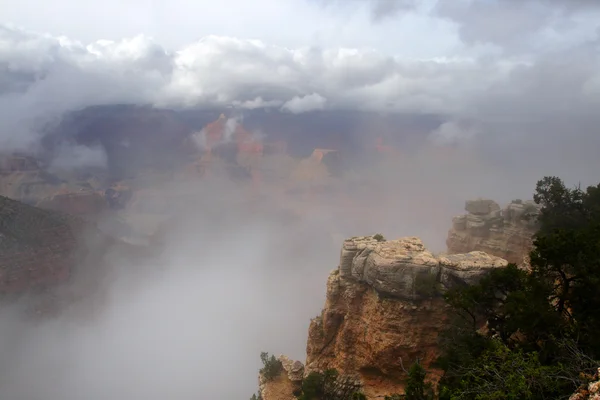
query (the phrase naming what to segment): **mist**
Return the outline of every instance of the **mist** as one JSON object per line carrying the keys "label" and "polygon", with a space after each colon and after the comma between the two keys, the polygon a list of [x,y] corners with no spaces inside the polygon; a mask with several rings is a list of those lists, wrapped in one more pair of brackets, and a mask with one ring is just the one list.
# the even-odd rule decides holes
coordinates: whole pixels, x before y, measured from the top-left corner
{"label": "mist", "polygon": [[[4,306],[0,311],[1,397],[19,400],[110,399],[147,399],[248,398],[256,389],[261,350],[304,360],[308,323],[323,307],[327,274],[337,266],[341,241],[350,236],[380,233],[389,238],[419,235],[433,252],[445,251],[445,236],[453,215],[461,212],[465,199],[488,194],[498,194],[498,201],[509,200],[514,193],[501,189],[511,182],[467,150],[439,148],[426,144],[409,155],[394,158],[359,171],[357,176],[341,179],[350,189],[344,195],[324,194],[313,200],[293,196],[281,203],[275,192],[265,189],[264,196],[255,197],[249,185],[220,178],[181,182],[158,180],[151,182],[155,193],[170,205],[161,233],[161,247],[152,246],[157,256],[146,265],[119,253],[109,254],[108,276],[96,283],[102,290],[88,294],[55,317],[38,320],[25,319],[14,307]],[[350,198],[357,206],[343,213],[339,206]]]}

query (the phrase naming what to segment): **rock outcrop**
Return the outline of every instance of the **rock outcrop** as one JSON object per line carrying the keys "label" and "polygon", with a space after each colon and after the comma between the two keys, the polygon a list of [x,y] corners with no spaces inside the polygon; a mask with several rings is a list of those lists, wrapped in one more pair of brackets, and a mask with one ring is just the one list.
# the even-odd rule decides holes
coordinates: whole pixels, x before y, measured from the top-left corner
{"label": "rock outcrop", "polygon": [[92,218],[98,216],[108,210],[108,204],[104,197],[95,191],[87,190],[81,190],[77,192],[58,193],[41,199],[36,205],[39,208],[61,212],[83,217],[88,217]]}
{"label": "rock outcrop", "polygon": [[454,217],[452,227],[449,231],[446,243],[450,254],[463,253],[473,251],[483,251],[487,253],[507,260],[512,263],[525,264],[532,246],[533,236],[537,228],[537,217],[539,213],[539,206],[532,201],[514,200],[503,209],[493,200],[480,199],[466,202],[465,209],[469,214]]}
{"label": "rock outcrop", "polygon": [[600,368],[598,368],[597,373],[591,378],[591,382],[586,386],[582,387],[569,397],[569,400],[600,400]]}
{"label": "rock outcrop", "polygon": [[[321,314],[310,322],[307,346],[307,356],[304,375],[334,369],[339,373],[336,383],[338,391],[348,393],[360,390],[369,399],[382,398],[386,395],[404,392],[404,384],[409,366],[417,360],[429,371],[428,379],[436,382],[442,373],[435,368],[434,362],[438,356],[438,334],[447,327],[447,306],[439,294],[456,285],[466,285],[474,283],[492,269],[506,266],[508,261],[480,252],[442,256],[436,256],[429,252],[418,237],[409,237],[387,241],[377,236],[355,237],[344,241],[338,268],[330,273],[327,283],[326,302]],[[263,396],[264,400],[276,400],[288,397]],[[282,387],[283,380],[276,383]]]}
{"label": "rock outcrop", "polygon": [[261,373],[259,376],[259,389],[260,397],[264,400],[272,399],[283,400],[296,400],[296,396],[293,394],[301,387],[304,374],[304,365],[299,361],[294,361],[283,355],[279,355],[278,360],[284,369],[273,379],[269,380],[265,378]]}
{"label": "rock outcrop", "polygon": [[19,295],[25,293],[36,293],[53,289],[76,278],[81,295],[86,295],[90,287],[98,284],[102,276],[102,272],[108,267],[107,258],[118,254],[127,255],[131,261],[138,257],[146,256],[145,249],[123,243],[103,234],[93,225],[77,217],[34,207],[0,196],[0,299],[10,295]]}

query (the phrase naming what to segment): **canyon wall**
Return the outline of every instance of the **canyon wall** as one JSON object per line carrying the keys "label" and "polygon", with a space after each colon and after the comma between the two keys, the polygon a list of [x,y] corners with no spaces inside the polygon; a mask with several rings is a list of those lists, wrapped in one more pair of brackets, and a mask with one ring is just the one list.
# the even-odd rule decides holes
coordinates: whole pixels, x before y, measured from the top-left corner
{"label": "canyon wall", "polygon": [[482,199],[466,201],[465,209],[468,213],[453,218],[452,227],[448,233],[446,244],[448,249],[448,253],[453,254],[463,253],[471,251],[482,251],[492,255],[500,257],[512,263],[521,265],[527,262],[528,255],[532,247],[533,237],[538,227],[536,222],[540,207],[532,201],[515,200],[502,209],[494,200]]}
{"label": "canyon wall", "polygon": [[[403,393],[408,367],[417,360],[429,371],[428,379],[436,382],[442,373],[433,365],[438,356],[438,335],[447,325],[448,309],[440,295],[450,287],[474,283],[491,269],[507,266],[506,260],[480,252],[442,256],[435,256],[426,249],[419,238],[409,237],[387,241],[377,236],[355,237],[344,241],[338,267],[330,273],[327,283],[326,302],[321,314],[312,320],[309,328],[304,376],[334,368],[339,374],[336,391],[348,393],[360,390],[368,399],[383,398],[386,394]],[[290,390],[299,385],[289,377],[281,376],[268,383],[261,377],[261,395],[264,400],[293,399],[292,393],[281,394],[282,387],[286,387]]]}
{"label": "canyon wall", "polygon": [[[113,267],[110,257],[123,256],[130,260],[148,260],[153,256],[143,247],[130,245],[114,239],[104,234],[92,223],[77,217],[35,207],[4,197],[0,196],[0,303],[25,294],[31,294],[34,306],[47,310],[59,307],[58,303],[65,303],[88,296],[99,286],[109,269]],[[39,299],[33,298],[39,295]]]}

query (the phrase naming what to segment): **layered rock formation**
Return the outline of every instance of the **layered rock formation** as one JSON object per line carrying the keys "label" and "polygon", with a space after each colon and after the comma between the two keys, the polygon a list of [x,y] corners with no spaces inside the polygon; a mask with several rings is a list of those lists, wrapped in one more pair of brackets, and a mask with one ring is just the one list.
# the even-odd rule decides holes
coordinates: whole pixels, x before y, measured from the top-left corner
{"label": "layered rock formation", "polygon": [[[361,390],[370,400],[403,391],[408,367],[417,360],[430,372],[429,379],[436,381],[441,374],[433,364],[438,356],[438,335],[446,326],[447,308],[440,294],[452,286],[472,284],[492,269],[506,266],[508,261],[480,252],[442,256],[435,256],[425,248],[420,238],[410,237],[387,241],[380,237],[353,237],[344,242],[338,268],[330,273],[327,283],[326,303],[321,315],[311,321],[308,338],[305,376],[314,371],[322,372],[332,368],[338,371],[339,390],[345,392]],[[287,397],[262,397],[266,400],[279,400]]]}
{"label": "layered rock formation", "polygon": [[299,361],[294,361],[283,355],[280,355],[277,360],[281,363],[283,368],[280,374],[279,374],[272,380],[267,379],[261,373],[259,376],[259,389],[260,397],[264,400],[270,399],[287,400],[296,400],[296,396],[294,394],[301,386],[304,375],[304,365]]}
{"label": "layered rock formation", "polygon": [[533,236],[537,229],[537,217],[539,213],[539,206],[532,201],[514,200],[503,209],[493,200],[479,199],[466,202],[465,208],[467,214],[453,218],[453,225],[449,231],[446,243],[450,254],[464,253],[471,251],[483,251],[489,254],[503,258],[512,263],[521,264],[525,263],[532,246]]}
{"label": "layered rock formation", "polygon": [[83,217],[95,217],[108,210],[108,204],[104,197],[95,191],[87,190],[81,190],[77,192],[58,193],[41,199],[36,205],[37,207]]}
{"label": "layered rock formation", "polygon": [[76,278],[81,285],[79,295],[87,294],[90,285],[96,285],[100,279],[102,271],[106,269],[108,264],[107,257],[113,256],[119,253],[127,256],[129,260],[146,255],[142,248],[122,243],[103,234],[94,226],[77,217],[37,208],[0,196],[0,298],[10,295],[16,295],[28,292],[33,293],[55,288]]}

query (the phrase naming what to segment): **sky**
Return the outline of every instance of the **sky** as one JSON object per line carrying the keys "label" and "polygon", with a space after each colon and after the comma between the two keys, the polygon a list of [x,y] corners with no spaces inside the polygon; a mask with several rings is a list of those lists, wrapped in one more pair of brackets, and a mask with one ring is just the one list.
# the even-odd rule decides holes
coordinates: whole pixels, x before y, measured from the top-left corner
{"label": "sky", "polygon": [[[141,103],[170,108],[235,106],[240,109],[267,108],[296,113],[329,109],[366,110],[387,113],[427,113],[445,116],[446,123],[430,135],[436,143],[476,142],[489,159],[501,163],[507,152],[521,149],[517,161],[532,156],[541,169],[556,174],[569,163],[568,179],[590,180],[591,166],[581,161],[592,157],[600,143],[596,129],[600,122],[596,109],[600,106],[599,3],[592,0],[322,0],[192,1],[108,0],[96,3],[61,0],[52,3],[32,0],[17,3],[0,0],[0,60],[0,145],[4,148],[28,149],[40,138],[36,134],[43,121],[70,110],[98,104]],[[544,142],[543,152],[535,147]]]}

